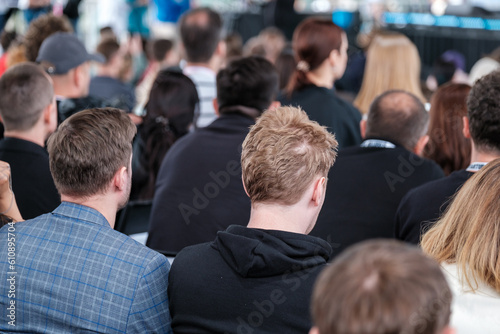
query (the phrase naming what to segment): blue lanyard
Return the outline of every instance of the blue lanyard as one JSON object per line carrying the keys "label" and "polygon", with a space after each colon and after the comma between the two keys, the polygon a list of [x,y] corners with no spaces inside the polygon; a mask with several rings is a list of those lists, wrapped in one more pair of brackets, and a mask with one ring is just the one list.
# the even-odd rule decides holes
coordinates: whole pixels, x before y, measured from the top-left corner
{"label": "blue lanyard", "polygon": [[388,141],[375,139],[368,139],[370,140],[365,140],[361,145],[361,147],[369,147],[386,148],[390,148],[392,149],[396,147],[397,146]]}
{"label": "blue lanyard", "polygon": [[466,170],[466,171],[471,172],[476,172],[478,171],[488,163],[486,162],[473,162]]}

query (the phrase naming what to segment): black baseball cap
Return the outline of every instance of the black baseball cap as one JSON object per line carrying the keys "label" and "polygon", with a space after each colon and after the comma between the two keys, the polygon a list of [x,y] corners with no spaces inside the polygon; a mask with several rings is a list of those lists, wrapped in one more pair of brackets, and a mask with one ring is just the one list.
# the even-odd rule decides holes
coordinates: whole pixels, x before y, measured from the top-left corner
{"label": "black baseball cap", "polygon": [[39,50],[38,56],[36,60],[38,63],[42,63],[49,74],[63,74],[87,61],[95,61],[103,63],[105,62],[105,58],[99,54],[89,54],[83,44],[75,34],[64,32],[59,32],[49,36],[49,37],[44,40]]}

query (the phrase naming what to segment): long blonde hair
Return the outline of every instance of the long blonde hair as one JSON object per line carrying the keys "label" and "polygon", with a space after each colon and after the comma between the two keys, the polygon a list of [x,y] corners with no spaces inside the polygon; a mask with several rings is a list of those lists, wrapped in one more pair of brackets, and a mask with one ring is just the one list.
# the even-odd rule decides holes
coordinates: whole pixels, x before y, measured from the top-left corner
{"label": "long blonde hair", "polygon": [[472,291],[477,290],[479,282],[484,282],[500,293],[500,159],[496,159],[484,167],[467,181],[459,191],[441,219],[423,236],[421,243],[422,250],[440,262],[455,263],[461,275]]}
{"label": "long blonde hair", "polygon": [[419,98],[422,102],[426,102],[420,87],[420,58],[416,46],[405,36],[399,33],[386,32],[376,35],[368,48],[367,55],[367,59],[361,89],[353,104],[363,113],[367,113],[370,105],[375,98],[377,96],[388,90],[404,90],[413,94]]}

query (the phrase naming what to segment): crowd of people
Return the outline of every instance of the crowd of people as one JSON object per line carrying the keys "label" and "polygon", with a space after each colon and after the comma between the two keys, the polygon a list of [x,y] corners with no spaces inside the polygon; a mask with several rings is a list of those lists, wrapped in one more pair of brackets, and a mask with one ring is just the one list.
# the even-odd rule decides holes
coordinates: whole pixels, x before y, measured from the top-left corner
{"label": "crowd of people", "polygon": [[[366,48],[361,76],[348,61],[349,42],[346,33],[330,20],[312,16],[297,26],[290,44],[278,29],[269,27],[243,45],[237,34],[224,35],[222,18],[214,9],[200,7],[188,10],[178,21],[178,36],[141,41],[137,36],[122,44],[111,28],[103,28],[95,52],[88,52],[65,17],[49,14],[33,19],[23,39],[3,31],[0,65],[0,116],[4,130],[0,145],[0,266],[0,333],[308,333],[312,334],[469,333],[499,333],[500,324],[500,71],[485,71],[471,83],[455,52],[442,54],[429,80],[436,87],[430,96],[420,76],[420,59],[415,45],[405,36],[394,32],[377,32]],[[129,201],[148,204],[147,239],[143,244],[116,230],[118,213]],[[349,81],[356,97],[339,89]]]}

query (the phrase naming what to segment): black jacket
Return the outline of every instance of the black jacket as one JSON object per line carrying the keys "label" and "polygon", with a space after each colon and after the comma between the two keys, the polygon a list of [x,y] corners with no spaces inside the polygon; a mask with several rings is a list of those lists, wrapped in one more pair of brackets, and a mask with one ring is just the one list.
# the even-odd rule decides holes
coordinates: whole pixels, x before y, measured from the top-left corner
{"label": "black jacket", "polygon": [[338,97],[333,90],[322,87],[318,87],[313,85],[309,85],[298,91],[293,93],[290,99],[285,94],[278,99],[282,105],[288,105],[299,106],[306,112],[310,119],[315,121],[328,128],[329,132],[334,133],[340,148],[357,145],[361,142],[361,137],[359,124],[361,120],[361,114],[355,107]]}
{"label": "black jacket", "polygon": [[21,215],[25,219],[31,219],[43,214],[53,211],[61,203],[60,197],[54,183],[49,167],[49,157],[47,151],[42,147],[32,142],[16,138],[5,138],[0,141],[0,160],[10,163],[12,179],[12,186]]}
{"label": "black jacket", "polygon": [[307,333],[312,325],[309,316],[310,297],[316,277],[329,259],[331,248],[328,243],[318,238],[284,231],[253,229],[240,226],[231,226],[225,231],[219,232],[214,242],[188,247],[179,253],[171,267],[168,290],[173,332],[178,333]]}
{"label": "black jacket", "polygon": [[463,170],[451,173],[448,177],[428,183],[412,190],[402,199],[397,211],[395,222],[395,238],[414,244],[419,244],[422,235],[444,212],[448,206],[452,197],[460,188],[474,173]]}
{"label": "black jacket", "polygon": [[439,166],[432,161],[418,157],[401,146],[393,148],[361,147],[360,146],[340,150],[336,161],[330,171],[325,201],[317,222],[311,234],[323,238],[331,243],[336,255],[350,245],[367,239],[378,238],[392,238],[394,233],[394,217],[400,201],[409,190],[430,181],[443,177],[443,172]]}
{"label": "black jacket", "polygon": [[161,165],[157,178],[152,208],[147,246],[157,250],[176,252],[187,246],[214,240],[218,231],[224,231],[230,224],[247,225],[250,215],[250,201],[243,188],[241,177],[241,146],[251,126],[255,121],[250,117],[236,113],[222,115],[211,124],[179,139],[167,153]]}

